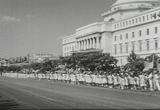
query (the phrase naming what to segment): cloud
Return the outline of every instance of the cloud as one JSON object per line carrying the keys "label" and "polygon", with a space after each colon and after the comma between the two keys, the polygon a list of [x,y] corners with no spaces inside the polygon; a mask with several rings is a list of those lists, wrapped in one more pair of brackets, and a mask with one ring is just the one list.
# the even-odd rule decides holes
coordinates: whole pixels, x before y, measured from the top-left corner
{"label": "cloud", "polygon": [[5,16],[1,17],[0,21],[1,19],[1,22],[18,22],[22,21],[18,18],[10,16]]}
{"label": "cloud", "polygon": [[36,16],[32,14],[28,14],[24,17],[29,18],[34,18]]}

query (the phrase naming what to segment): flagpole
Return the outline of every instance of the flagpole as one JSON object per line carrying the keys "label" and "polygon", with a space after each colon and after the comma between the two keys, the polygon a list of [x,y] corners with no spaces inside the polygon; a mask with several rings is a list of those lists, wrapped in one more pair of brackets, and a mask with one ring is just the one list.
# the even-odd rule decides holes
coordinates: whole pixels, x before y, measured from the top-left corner
{"label": "flagpole", "polygon": [[155,57],[155,53],[153,53],[153,63],[154,69],[157,69],[157,66]]}
{"label": "flagpole", "polygon": [[154,68],[155,60],[155,56],[153,52],[153,61],[152,59],[153,63],[153,70]]}

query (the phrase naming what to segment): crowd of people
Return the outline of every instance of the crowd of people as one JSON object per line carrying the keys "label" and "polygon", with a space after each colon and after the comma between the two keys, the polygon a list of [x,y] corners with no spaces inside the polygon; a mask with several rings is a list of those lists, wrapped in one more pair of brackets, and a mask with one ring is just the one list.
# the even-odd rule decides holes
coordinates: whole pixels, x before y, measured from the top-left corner
{"label": "crowd of people", "polygon": [[43,74],[35,71],[34,74],[35,78],[40,79],[47,79],[57,81],[59,81],[71,84],[92,86],[96,86],[103,87],[119,89],[126,90],[134,90],[151,91],[160,91],[160,78],[159,71],[155,70],[152,72],[148,74],[144,72],[137,74],[139,75],[133,75],[135,74],[125,72],[115,73],[108,73],[100,71],[90,72],[92,71],[87,71],[79,69],[66,69],[62,71],[60,71],[60,70],[53,73],[48,71],[47,73]]}
{"label": "crowd of people", "polygon": [[136,75],[130,72],[129,73],[125,72],[112,73],[108,73],[103,71],[96,71],[92,72],[88,70],[88,71],[79,68],[77,69],[66,69],[60,70],[53,72],[47,71],[44,73],[43,73],[38,70],[34,70],[29,73],[27,72],[29,71],[23,71],[20,75],[20,73],[15,74],[15,75],[11,73],[4,73],[0,76],[8,76],[20,78],[32,78],[41,80],[42,79],[46,79],[55,81],[59,81],[70,84],[77,85],[95,86],[102,87],[118,89],[127,90],[132,90],[151,91],[160,91],[160,76],[159,71],[155,70],[154,70],[148,74],[147,72],[142,72]]}

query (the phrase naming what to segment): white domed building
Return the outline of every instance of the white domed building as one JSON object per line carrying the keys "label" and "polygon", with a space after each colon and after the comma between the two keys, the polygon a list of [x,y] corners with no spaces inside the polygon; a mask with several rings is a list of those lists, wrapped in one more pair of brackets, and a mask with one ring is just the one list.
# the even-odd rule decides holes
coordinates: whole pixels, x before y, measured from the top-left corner
{"label": "white domed building", "polygon": [[160,2],[160,0],[117,0],[110,8],[110,9],[105,13],[101,15],[105,17],[105,21],[109,21],[111,19],[118,19],[116,20],[122,19],[133,16],[142,12],[156,7],[159,6]]}
{"label": "white domed building", "polygon": [[131,51],[133,51],[139,55],[143,57],[147,56],[153,53],[160,54],[160,0],[118,0],[113,4],[111,5],[108,11],[102,14],[101,14],[104,19],[104,21],[96,23],[95,23],[76,29],[76,31],[73,35],[66,37],[64,37],[63,42],[63,56],[67,56],[74,52],[100,51],[104,53],[110,53],[119,60],[118,64],[123,65],[127,63],[127,58]]}

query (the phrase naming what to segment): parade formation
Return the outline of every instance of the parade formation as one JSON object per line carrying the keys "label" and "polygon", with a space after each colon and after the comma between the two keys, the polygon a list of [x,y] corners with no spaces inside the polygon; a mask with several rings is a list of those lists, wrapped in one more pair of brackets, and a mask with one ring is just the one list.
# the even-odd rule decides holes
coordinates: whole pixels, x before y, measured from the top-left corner
{"label": "parade formation", "polygon": [[33,78],[38,80],[47,79],[53,81],[58,81],[70,84],[77,85],[96,86],[101,87],[119,89],[126,90],[130,90],[149,91],[160,91],[159,78],[160,77],[159,72],[155,70],[151,73],[150,74],[144,73],[139,74],[138,76],[134,76],[130,74],[122,72],[118,74],[114,73],[115,74],[104,74],[104,72],[99,72],[97,71],[93,72],[89,71],[85,71],[79,68],[75,70],[73,69],[68,69],[61,71],[57,71],[54,73],[48,71],[47,74],[39,73],[37,69],[37,71],[31,71],[33,72],[29,74],[15,73],[2,73],[3,78],[4,77],[23,78]]}
{"label": "parade formation", "polygon": [[[23,78],[32,78],[36,80],[39,80],[46,79],[50,81],[56,81],[69,84],[81,86],[82,85],[89,86],[93,86],[106,88],[119,89],[125,90],[144,91],[160,91],[160,81],[159,66],[160,66],[159,62],[159,58],[156,54],[152,54],[144,59],[138,57],[133,51],[128,58],[128,63],[125,65],[120,67],[116,65],[116,61],[113,57],[108,54],[97,53],[75,54],[74,56],[74,54],[69,57],[64,57],[60,58],[57,60],[51,60],[40,63],[33,63],[28,65],[22,66],[18,66],[2,67],[0,68],[1,74],[2,77]],[[151,60],[151,62],[148,61]]]}
{"label": "parade formation", "polygon": [[[83,24],[83,19],[73,20],[79,24],[85,25],[76,29],[75,28],[71,35],[61,36],[61,44],[51,42],[57,38],[52,33],[58,32],[59,29],[61,34],[68,27],[72,29],[71,23],[65,24],[67,22],[73,22],[69,19],[65,18],[58,23],[57,19],[54,19],[55,15],[64,14],[70,16],[68,13],[75,8],[76,10],[76,2],[70,1],[70,4],[67,0],[67,6],[63,5],[64,1],[60,2],[50,0],[44,2],[34,1],[26,2],[26,0],[23,1],[21,6],[15,6],[21,4],[19,1],[13,3],[7,2],[9,10],[5,12],[12,12],[12,7],[14,10],[13,17],[9,15],[1,15],[0,22],[7,24],[5,28],[2,28],[2,38],[7,37],[7,43],[2,42],[2,49],[7,51],[2,51],[1,56],[4,54],[4,58],[0,58],[0,106],[0,110],[2,105],[1,96],[5,95],[6,101],[4,104],[8,106],[9,99],[14,101],[16,105],[13,106],[14,110],[19,103],[30,108],[43,109],[60,107],[61,108],[83,108],[88,107],[92,108],[96,107],[109,108],[123,108],[127,109],[134,108],[146,108],[150,107],[156,108],[160,108],[160,45],[160,0],[108,0],[106,5],[107,9],[100,15],[104,20],[86,25]],[[57,26],[61,23],[65,27],[57,29],[53,32],[47,29],[45,33],[45,25],[48,28],[52,26],[47,20],[57,20],[53,26]],[[98,11],[91,2],[84,2],[86,8],[78,7],[83,9],[89,9],[89,4],[93,5],[93,11]],[[63,9],[69,9],[70,5],[75,7],[72,7],[71,10],[62,10],[62,13],[55,11],[58,6],[60,8],[62,4]],[[75,19],[79,18],[80,13],[75,10],[70,14],[72,16],[77,15]],[[10,39],[8,36],[13,36],[11,44],[11,50],[3,49],[8,47]],[[20,26],[12,30],[9,26],[14,27],[9,23],[14,23],[15,27]],[[56,3],[56,8],[53,9],[56,13],[51,12]],[[22,54],[23,54],[24,51],[26,55],[16,56]],[[50,44],[53,46],[45,45],[45,43]],[[26,44],[21,47],[22,42]],[[58,50],[53,53],[54,48]],[[22,8],[22,11],[15,12]],[[47,18],[53,16],[53,19]],[[98,7],[97,2],[94,4]],[[29,32],[25,30],[29,28]],[[27,55],[25,51],[29,51]],[[77,6],[80,6],[79,1]],[[23,9],[26,4],[27,7]],[[30,12],[35,11],[34,14]],[[37,28],[36,31],[32,29]],[[48,13],[46,15],[42,13]],[[19,16],[22,19],[18,19]],[[25,34],[27,35],[25,40]],[[62,50],[60,50],[60,44]],[[55,16],[58,17],[64,17],[60,16]],[[34,39],[31,37],[35,36]]]}

